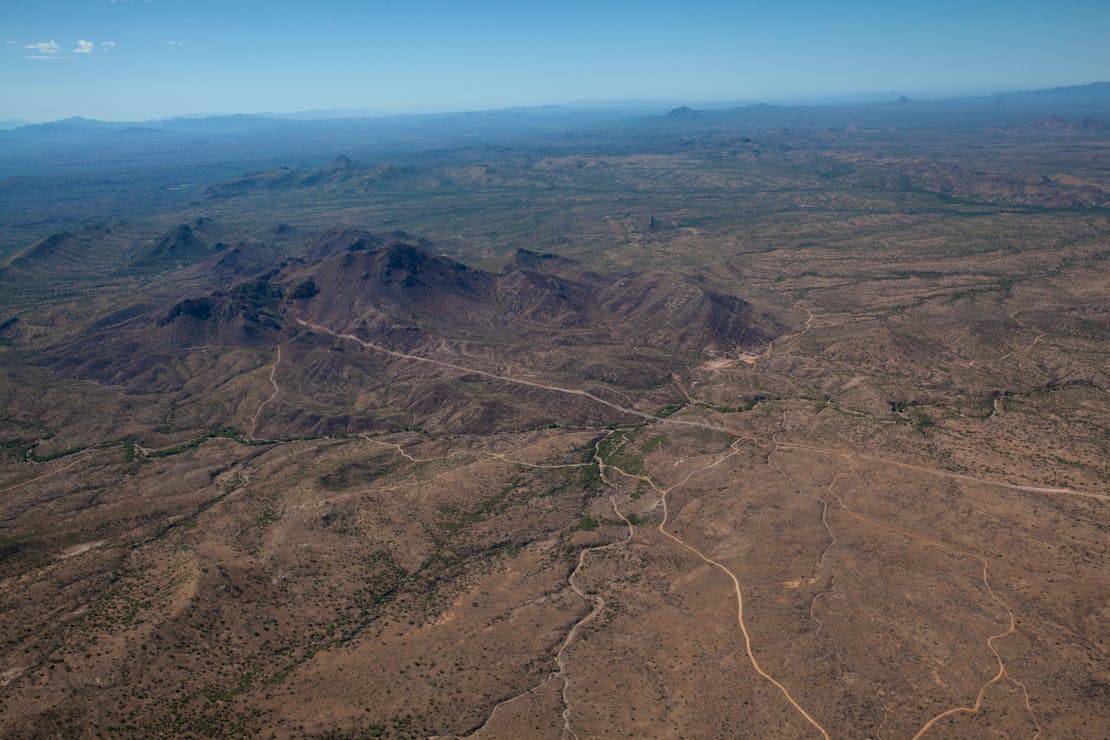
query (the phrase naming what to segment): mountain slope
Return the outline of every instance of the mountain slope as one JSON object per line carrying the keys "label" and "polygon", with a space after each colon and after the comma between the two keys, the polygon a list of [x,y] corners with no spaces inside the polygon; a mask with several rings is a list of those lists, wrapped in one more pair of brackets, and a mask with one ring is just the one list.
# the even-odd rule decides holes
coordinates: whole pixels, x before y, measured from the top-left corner
{"label": "mountain slope", "polygon": [[[422,357],[444,356],[447,366],[470,366],[488,373],[507,364],[517,365],[527,375],[561,382],[614,385],[627,393],[658,386],[673,370],[767,340],[780,330],[777,323],[740,298],[713,290],[700,279],[660,273],[600,274],[584,270],[571,261],[557,261],[561,275],[518,268],[499,273],[480,270],[400,241],[377,247],[381,240],[363,232],[329,232],[305,245],[309,252],[331,252],[320,259],[293,258],[254,278],[111,323],[102,322],[43,353],[42,362],[63,375],[117,385],[133,393],[179,393],[213,409],[237,403],[230,395],[237,375],[271,359],[279,345],[285,347],[285,382],[293,389],[270,412],[284,414],[283,429],[306,431],[372,429],[402,412],[434,424],[495,426],[502,417],[526,417],[540,424],[545,414],[543,402],[508,404],[492,399],[505,389],[474,394],[469,385],[492,383],[486,376],[457,387],[450,371],[404,362],[330,339],[312,326]],[[156,253],[185,254],[196,246],[196,231],[184,224],[158,243]],[[380,409],[373,416],[351,415],[359,396]],[[212,411],[211,425],[226,426],[235,421]],[[599,413],[587,402],[580,413]],[[192,381],[198,373],[207,379],[202,384]]]}

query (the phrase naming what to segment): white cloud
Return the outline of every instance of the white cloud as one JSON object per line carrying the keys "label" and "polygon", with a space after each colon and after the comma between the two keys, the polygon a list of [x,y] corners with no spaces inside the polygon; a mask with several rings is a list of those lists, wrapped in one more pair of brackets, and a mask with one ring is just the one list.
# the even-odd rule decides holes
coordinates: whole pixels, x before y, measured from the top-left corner
{"label": "white cloud", "polygon": [[30,49],[46,54],[55,54],[60,52],[60,48],[55,41],[52,40],[47,42],[40,42],[24,45],[23,48]]}
{"label": "white cloud", "polygon": [[184,42],[173,40],[163,40],[160,44],[171,47],[181,47],[185,45]]}
{"label": "white cloud", "polygon": [[94,49],[94,43],[86,40],[77,40],[77,48],[73,49],[73,53],[91,53]]}
{"label": "white cloud", "polygon": [[105,41],[101,43],[101,48],[115,48],[117,42],[111,41]]}
{"label": "white cloud", "polygon": [[29,55],[22,58],[32,60],[62,60],[71,59],[73,58],[68,56],[46,55]]}

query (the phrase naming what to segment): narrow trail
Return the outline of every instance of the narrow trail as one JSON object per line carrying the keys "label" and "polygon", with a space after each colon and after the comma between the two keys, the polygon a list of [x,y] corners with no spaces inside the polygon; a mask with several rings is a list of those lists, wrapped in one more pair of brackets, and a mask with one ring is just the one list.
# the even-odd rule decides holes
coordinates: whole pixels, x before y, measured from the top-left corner
{"label": "narrow trail", "polygon": [[881,722],[875,731],[875,735],[879,736],[882,730],[886,725],[889,719],[889,709],[886,703],[882,690],[881,689],[877,691],[876,695],[882,705],[883,711],[883,716]]}
{"label": "narrow trail", "polygon": [[[999,363],[1016,355],[1028,353],[1046,336],[1046,332],[1040,332],[1028,345],[1011,351],[999,357],[998,359]],[[1030,327],[1024,322],[1017,318],[1017,314],[1021,311],[1016,311],[1008,315],[1010,319],[1022,327],[1023,329],[1030,330]]]}
{"label": "narrow trail", "polygon": [[425,485],[449,476],[456,475],[461,471],[490,459],[498,459],[510,464],[539,469],[581,468],[591,466],[592,462],[573,463],[549,465],[533,463],[512,459],[509,456],[542,444],[545,440],[515,448],[503,453],[496,453],[478,450],[474,451],[464,450],[456,451],[443,456],[424,458],[416,458],[407,453],[397,444],[380,442],[364,435],[358,435],[363,439],[383,447],[394,449],[398,454],[415,463],[436,462],[467,455],[482,456],[481,459],[472,461],[460,466],[452,468],[426,479],[409,479],[398,483],[359,490],[334,496],[326,500],[333,501],[345,499],[354,496],[361,496],[392,491],[411,490],[414,485]]}
{"label": "narrow trail", "polygon": [[393,350],[374,343],[365,341],[355,335],[338,333],[326,327],[299,319],[295,319],[302,325],[314,330],[337,338],[355,342],[365,348],[402,359],[419,362],[509,383],[585,398],[624,414],[638,417],[650,421],[704,429],[734,436],[740,434],[737,430],[709,423],[658,416],[620,405],[583,390],[563,387],[517,377],[502,375],[435,359]]}
{"label": "narrow trail", "polygon": [[[815,316],[811,310],[807,309],[808,316],[803,327],[800,331],[780,336],[770,341],[760,354],[752,354],[748,352],[743,352],[737,357],[730,359],[716,360],[709,363],[710,367],[718,369],[731,366],[738,362],[742,362],[752,365],[772,358],[775,344],[784,341],[802,336],[810,331]],[[800,301],[794,303],[795,309]]]}
{"label": "narrow trail", "polygon": [[[784,409],[779,431],[772,434],[773,449],[768,453],[766,459],[768,467],[782,475],[798,493],[821,504],[821,522],[826,532],[827,541],[814,566],[812,583],[816,581],[817,576],[824,567],[824,562],[829,551],[836,545],[838,541],[830,526],[828,519],[828,499],[832,492],[833,486],[843,477],[851,474],[847,472],[839,473],[833,477],[826,488],[825,496],[823,497],[804,492],[794,478],[785,471],[772,464],[772,460],[775,454],[779,452],[780,446],[777,438],[779,434],[787,431],[787,413]],[[810,617],[817,625],[814,635],[819,635],[824,624],[816,614],[817,600],[831,589],[834,576],[830,575],[828,585],[812,597],[809,612]]]}
{"label": "narrow trail", "polygon": [[687,483],[697,474],[714,468],[739,453],[738,443],[745,440],[737,439],[731,446],[732,450],[712,463],[689,472],[681,481],[665,489],[660,488],[650,476],[629,473],[616,466],[601,462],[604,468],[609,468],[624,476],[646,482],[660,497],[663,509],[663,517],[657,528],[660,533],[708,564],[723,572],[732,582],[737,604],[737,622],[745,644],[746,653],[753,668],[757,673],[776,688],[793,708],[827,740],[829,736],[825,728],[812,717],[798,702],[786,687],[763,669],[753,652],[751,639],[744,617],[744,602],[742,588],[736,575],[724,565],[708,556],[676,535],[666,530],[666,525],[669,519],[668,494]]}
{"label": "narrow trail", "polygon": [[991,486],[1035,493],[1072,495],[1110,502],[1110,495],[1096,493],[1067,488],[1029,486],[992,480],[899,461],[867,453],[851,452],[832,448],[793,442],[778,442],[778,447],[785,449],[800,449],[844,456],[848,455],[880,462],[885,464],[925,473],[936,476],[943,477]]}
{"label": "narrow trail", "polygon": [[849,476],[853,473],[840,473],[833,477],[826,488],[826,497],[814,497],[822,503],[822,510],[821,521],[826,531],[829,541],[819,557],[817,564],[818,569],[824,567],[824,561],[830,549],[836,545],[838,541],[829,524],[828,519],[828,496],[832,495],[834,487],[840,478]]}
{"label": "narrow trail", "polygon": [[281,360],[281,345],[279,344],[276,349],[276,354],[275,359],[269,374],[269,380],[273,388],[272,394],[265,400],[259,406],[252,418],[250,437],[253,440],[257,439],[257,429],[260,417],[265,407],[277,398],[280,390],[275,375],[279,364]]}
{"label": "narrow trail", "polygon": [[1045,333],[1041,332],[1026,346],[1010,352],[998,358],[1000,362],[1019,354],[1024,354],[1030,351],[1045,337]]}
{"label": "narrow trail", "polygon": [[581,590],[575,582],[576,577],[582,568],[588,554],[627,545],[634,537],[634,528],[630,521],[619,511],[614,497],[610,495],[609,499],[614,512],[626,525],[628,533],[625,539],[599,546],[583,549],[580,553],[577,566],[568,578],[568,583],[574,592],[583,599],[594,603],[594,607],[589,614],[575,624],[567,634],[560,649],[554,656],[558,669],[554,677],[563,679],[563,687],[561,695],[564,708],[562,713],[563,725],[562,736],[570,735],[577,740],[578,736],[571,727],[570,722],[571,703],[568,696],[569,684],[564,657],[564,653],[582,628],[596,617],[605,608],[605,601],[600,595],[587,593]]}
{"label": "narrow trail", "polygon": [[[538,469],[554,469],[577,468],[591,466],[592,462],[550,464],[542,464],[513,459],[507,457],[535,447],[552,440],[545,439],[501,453],[482,450],[457,450],[446,455],[424,458],[417,458],[408,453],[400,444],[383,442],[366,435],[358,435],[363,439],[374,444],[397,451],[399,455],[416,464],[441,461],[450,459],[454,457],[472,455],[501,460],[508,463]],[[558,439],[572,435],[560,435],[552,439]]]}
{"label": "narrow trail", "polygon": [[377,440],[367,435],[358,435],[363,439],[373,444],[383,447],[396,450],[398,454],[415,464],[441,461],[449,459],[453,457],[477,454],[467,450],[460,450],[452,452],[446,455],[426,458],[417,458],[406,452],[400,444],[394,443],[388,443]]}
{"label": "narrow trail", "polygon": [[[848,472],[837,473],[827,485],[824,497],[804,492],[794,479],[788,473],[770,464],[770,458],[778,451],[777,447],[768,454],[769,467],[782,475],[796,490],[800,494],[821,504],[821,523],[826,532],[827,541],[814,566],[812,583],[816,581],[817,574],[823,569],[828,552],[836,545],[838,541],[830,526],[828,519],[828,498],[832,493],[832,489],[841,478],[853,474]],[[814,634],[819,634],[824,625],[816,613],[816,607],[818,599],[832,589],[833,576],[830,575],[828,584],[826,588],[816,593],[811,600],[809,612],[810,618],[818,625]]]}
{"label": "narrow trail", "polygon": [[[587,554],[627,545],[634,536],[634,527],[617,506],[615,498],[610,494],[609,499],[614,512],[625,524],[628,530],[627,536],[622,540],[598,546],[583,549],[579,554],[576,566],[567,579],[568,586],[583,600],[593,602],[594,606],[588,614],[574,624],[566,634],[554,658],[557,669],[533,687],[497,703],[483,723],[464,737],[474,737],[480,734],[493,720],[499,711],[506,706],[534,693],[545,686],[553,680],[563,679],[563,687],[560,695],[563,706],[561,717],[563,721],[562,737],[569,735],[577,739],[577,735],[570,726],[570,704],[568,694],[569,680],[566,674],[565,652],[583,627],[597,616],[605,608],[605,601],[601,596],[588,594],[580,589],[574,581],[586,562]],[[603,480],[605,475],[597,454],[601,439],[595,445],[595,460],[581,465],[598,464]]]}
{"label": "narrow trail", "polygon": [[0,494],[5,493],[58,474],[80,463],[90,454],[97,450],[87,450],[77,454],[77,458],[65,465],[38,476],[9,486],[0,490]]}
{"label": "narrow trail", "polygon": [[[919,541],[931,546],[976,560],[981,566],[980,580],[990,599],[1006,612],[1008,620],[1007,628],[988,637],[985,643],[997,662],[997,672],[979,688],[973,705],[953,707],[934,716],[912,737],[917,740],[926,734],[936,723],[945,718],[960,713],[976,714],[980,711],[985,695],[990,686],[1004,679],[1008,680],[1020,688],[1023,694],[1026,709],[1037,730],[1035,737],[1040,737],[1041,728],[1032,709],[1027,687],[1008,672],[1003,658],[994,643],[1016,631],[1016,619],[1009,605],[996,594],[990,583],[987,560],[982,556],[928,536],[907,530],[885,521],[873,518],[858,512],[847,505],[830,483],[826,492],[836,499],[839,506],[847,515],[876,527],[888,530],[908,539]],[[854,470],[856,465],[852,455],[847,453],[836,453],[848,461]]]}
{"label": "narrow trail", "polygon": [[773,356],[773,349],[775,344],[779,342],[803,336],[810,331],[815,315],[811,310],[807,309],[807,319],[801,331],[786,335],[781,336],[771,340],[764,352],[760,355],[752,359],[752,363],[769,359]]}

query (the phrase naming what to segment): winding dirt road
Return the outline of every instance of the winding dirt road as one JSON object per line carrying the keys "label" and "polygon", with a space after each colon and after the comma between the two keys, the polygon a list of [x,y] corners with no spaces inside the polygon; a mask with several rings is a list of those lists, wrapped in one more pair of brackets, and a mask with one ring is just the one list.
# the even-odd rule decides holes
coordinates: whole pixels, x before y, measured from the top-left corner
{"label": "winding dirt road", "polygon": [[676,535],[666,530],[666,525],[669,519],[669,511],[667,501],[668,494],[687,483],[697,474],[714,468],[739,453],[738,443],[745,440],[737,439],[731,446],[732,450],[712,463],[689,472],[680,482],[665,489],[660,488],[650,476],[629,473],[616,466],[602,463],[604,468],[610,468],[621,475],[646,482],[660,497],[663,508],[663,517],[657,528],[660,533],[708,564],[723,572],[732,582],[737,604],[737,622],[745,644],[746,653],[755,672],[775,687],[792,707],[827,740],[829,736],[825,728],[803,708],[786,687],[763,669],[753,652],[751,639],[744,617],[744,597],[739,579],[729,568],[708,556]]}
{"label": "winding dirt road", "polygon": [[31,479],[25,480],[2,489],[0,489],[0,494],[5,493],[58,474],[80,463],[91,453],[96,450],[87,450],[76,454],[78,458],[65,465]]}
{"label": "winding dirt road", "polygon": [[260,405],[253,416],[250,436],[252,440],[257,439],[257,429],[260,417],[265,407],[276,399],[280,391],[275,375],[281,360],[281,345],[279,344],[276,349],[276,355],[269,374],[269,380],[273,388],[272,394],[265,400]]}
{"label": "winding dirt road", "polygon": [[[568,586],[584,601],[592,601],[594,606],[589,613],[575,623],[566,634],[554,658],[558,670],[549,674],[543,681],[520,693],[497,703],[483,723],[466,737],[478,736],[493,721],[499,710],[516,701],[532,694],[556,679],[562,679],[563,687],[560,694],[563,707],[561,715],[563,722],[562,736],[569,735],[577,739],[578,737],[571,727],[570,722],[569,679],[566,673],[566,663],[564,654],[584,626],[595,618],[605,608],[605,600],[599,595],[585,593],[574,581],[583,567],[589,554],[627,545],[633,539],[635,532],[633,525],[618,508],[614,497],[610,495],[609,499],[614,512],[625,524],[628,530],[627,536],[622,540],[583,549],[579,554],[576,566],[567,579]],[[587,465],[598,464],[600,472],[604,480],[604,469],[597,453],[601,439],[595,445],[595,454],[593,462],[578,464]]]}
{"label": "winding dirt road", "polygon": [[399,444],[383,442],[366,435],[359,435],[365,440],[377,445],[395,450],[403,457],[414,463],[422,463],[446,460],[456,456],[479,455],[502,460],[509,463],[537,469],[560,469],[585,467],[593,464],[587,463],[539,464],[509,458],[508,455],[520,452],[539,445],[548,440],[544,440],[503,453],[491,452],[484,450],[459,450],[442,456],[427,458],[417,458],[408,453]]}
{"label": "winding dirt road", "polygon": [[365,348],[402,359],[424,363],[509,383],[570,395],[586,398],[623,414],[634,416],[651,421],[704,429],[734,436],[740,435],[738,431],[718,425],[702,422],[661,417],[617,404],[583,390],[563,387],[517,377],[502,375],[435,359],[393,350],[372,342],[368,342],[354,335],[339,333],[320,325],[296,318],[297,322],[311,329],[337,338],[355,342]]}
{"label": "winding dirt road", "polygon": [[[1016,618],[1009,605],[996,594],[990,583],[987,560],[982,556],[928,536],[907,530],[885,521],[862,514],[848,506],[834,489],[834,484],[841,475],[837,475],[827,488],[827,494],[835,498],[839,506],[848,516],[894,533],[906,538],[922,542],[930,546],[976,560],[981,566],[980,580],[989,598],[1006,612],[1008,619],[1007,629],[988,636],[985,644],[997,661],[997,672],[979,688],[973,705],[952,707],[934,716],[912,737],[917,740],[923,736],[938,722],[947,717],[961,713],[977,714],[980,710],[986,691],[996,682],[1007,679],[1022,690],[1026,709],[1037,730],[1035,738],[1041,735],[1041,727],[1032,709],[1027,686],[1007,672],[1004,660],[994,643],[1016,631]],[[857,466],[852,454],[842,452],[837,454],[847,460],[853,469]],[[782,447],[806,448],[800,446],[783,443]]]}
{"label": "winding dirt road", "polygon": [[[1016,355],[1030,352],[1037,344],[1043,340],[1046,335],[1046,332],[1039,332],[1031,342],[1027,345],[1013,350],[1004,354],[998,358],[999,362],[1006,360]],[[1021,311],[1016,311],[1008,315],[1010,319],[1028,331],[1033,331],[1026,323],[1017,318],[1017,314]]]}
{"label": "winding dirt road", "polygon": [[1031,486],[991,480],[890,459],[871,454],[848,451],[794,442],[777,442],[777,446],[784,449],[799,449],[867,459],[936,476],[1014,490],[1035,493],[1072,495],[1110,502],[1110,495],[1100,494],[1068,488]]}
{"label": "winding dirt road", "polygon": [[[561,679],[563,683],[561,698],[563,705],[563,736],[579,737],[570,726],[570,703],[568,695],[569,681],[566,672],[565,652],[585,625],[595,618],[605,607],[605,600],[599,595],[588,594],[579,587],[575,581],[589,554],[625,545],[634,537],[634,529],[631,523],[619,509],[614,498],[609,496],[614,513],[627,525],[628,535],[622,540],[584,549],[579,554],[576,566],[567,579],[568,587],[584,601],[593,602],[593,607],[589,613],[574,623],[567,633],[554,657],[557,670],[549,674],[543,681],[520,693],[497,703],[483,723],[465,737],[473,737],[482,733],[504,707],[537,691],[552,681]],[[415,464],[446,460],[456,456],[478,454],[512,464],[541,469],[582,467],[601,463],[596,452],[601,439],[595,445],[595,460],[587,463],[578,463],[551,465],[538,464],[509,458],[508,456],[536,446],[546,440],[511,450],[505,453],[493,453],[485,451],[455,451],[443,456],[418,459],[406,451],[400,444],[383,442],[364,435],[364,439],[374,444],[395,450],[399,455]]]}
{"label": "winding dirt road", "polygon": [[[570,722],[571,704],[568,696],[569,680],[566,674],[566,665],[563,655],[583,627],[595,618],[604,609],[606,601],[598,594],[589,595],[577,586],[575,579],[585,563],[586,556],[593,553],[627,545],[634,537],[634,528],[630,521],[619,511],[615,499],[610,495],[610,502],[615,513],[627,525],[628,533],[624,540],[584,549],[580,552],[577,566],[568,578],[568,583],[573,591],[584,600],[593,601],[594,607],[590,613],[576,623],[567,634],[560,649],[554,657],[559,669],[554,677],[563,679],[563,688],[561,694],[564,709],[562,713],[563,723],[563,736],[570,735],[577,740],[578,736],[571,727]],[[598,457],[598,464],[601,465],[601,461]]]}
{"label": "winding dirt road", "polygon": [[769,342],[767,347],[762,354],[754,358],[752,364],[756,361],[761,361],[769,359],[773,356],[773,348],[776,343],[803,336],[810,331],[815,315],[811,310],[807,309],[807,319],[801,331],[781,336],[774,339]]}
{"label": "winding dirt road", "polygon": [[[732,451],[709,464],[688,473],[682,481],[666,489],[662,489],[648,476],[630,473],[595,456],[595,461],[604,480],[611,485],[607,477],[609,470],[627,478],[645,481],[660,497],[664,512],[663,518],[657,528],[660,533],[707,563],[720,570],[731,579],[737,601],[737,621],[743,637],[749,661],[758,674],[777,688],[788,702],[827,740],[829,734],[794,698],[786,687],[764,670],[752,652],[751,639],[744,619],[742,590],[738,579],[733,572],[665,528],[668,520],[667,495],[687,483],[697,474],[716,467],[740,452],[739,443],[746,440],[742,438],[732,442]],[[467,737],[479,736],[505,706],[534,693],[554,680],[563,679],[562,700],[563,736],[578,737],[570,725],[571,702],[568,695],[569,683],[566,673],[566,661],[564,655],[583,627],[595,618],[604,609],[606,601],[599,595],[586,593],[575,582],[589,554],[627,545],[636,534],[633,525],[619,509],[614,498],[609,496],[614,513],[624,522],[629,532],[623,540],[584,549],[580,553],[576,566],[568,578],[568,585],[581,598],[594,604],[590,612],[572,626],[565,636],[555,659],[558,669],[536,685],[495,705],[485,721]],[[378,443],[393,448],[410,460],[418,461],[397,445],[385,443]],[[532,465],[519,461],[505,460],[517,464]],[[505,455],[492,455],[503,459]]]}
{"label": "winding dirt road", "polygon": [[[504,375],[390,349],[350,334],[341,334],[322,326],[297,319],[304,326],[337,338],[355,342],[364,348],[402,359],[428,364],[509,383],[585,398],[621,413],[649,421],[709,430],[735,437],[731,451],[709,464],[691,471],[679,483],[663,489],[650,476],[631,473],[595,457],[602,476],[609,470],[628,478],[644,481],[659,495],[664,514],[657,528],[660,534],[726,575],[732,582],[737,607],[736,618],[750,663],[757,674],[774,686],[788,703],[825,739],[829,738],[827,730],[805,709],[782,683],[765,671],[752,651],[751,637],[745,621],[743,592],[739,579],[730,569],[666,529],[669,519],[668,494],[689,482],[695,475],[714,468],[739,453],[738,444],[744,441],[758,442],[738,430],[716,424],[657,416],[622,406],[580,389],[568,388],[538,381]],[[943,719],[961,713],[978,713],[990,686],[1002,680],[1011,681],[1022,690],[1027,710],[1040,736],[1040,726],[1033,712],[1026,686],[1010,675],[995,643],[1016,631],[1016,619],[1008,604],[998,597],[991,586],[986,558],[851,510],[833,487],[845,473],[840,473],[827,485],[826,498],[814,497],[823,503],[822,522],[829,537],[829,548],[836,540],[828,521],[828,497],[834,497],[846,515],[899,534],[976,560],[981,566],[980,579],[987,594],[1008,616],[1008,628],[986,638],[986,646],[995,657],[998,668],[995,674],[981,686],[972,705],[949,708],[931,718],[913,737],[918,740]],[[791,449],[842,456],[854,466],[856,457],[940,477],[1030,493],[1072,495],[1103,501],[1110,500],[1108,495],[1061,487],[1032,486],[991,480],[886,458],[874,454],[858,453],[795,442],[780,442],[775,439],[769,456],[780,450]],[[575,735],[569,724],[569,706],[563,654],[580,629],[602,609],[605,603],[595,596],[593,609],[569,631],[556,657],[559,669],[539,684],[496,705],[486,721],[475,733],[485,728],[501,707],[535,691],[556,677],[563,677],[564,734]],[[569,581],[571,588],[583,598],[588,598],[573,582],[589,552],[623,544],[612,543],[583,551]],[[814,317],[812,311],[803,330],[792,336],[799,336],[809,330]],[[774,342],[756,360],[772,356]],[[817,562],[821,567],[827,547]]]}
{"label": "winding dirt road", "polygon": [[[309,328],[334,337],[355,342],[364,348],[399,358],[433,365],[509,383],[586,398],[621,413],[660,423],[703,429],[735,437],[752,438],[744,432],[727,426],[670,417],[661,417],[617,404],[580,389],[569,388],[517,377],[501,375],[491,372],[390,349],[372,342],[367,342],[354,335],[338,333],[326,327],[299,319],[295,319],[301,324]],[[922,466],[864,453],[850,453],[861,457],[904,468],[965,481],[1035,493],[1075,495],[1099,500],[1110,501],[1110,496],[1068,488],[1030,486],[990,480],[944,470]],[[780,446],[839,454],[844,454],[843,450],[796,443],[782,442]]]}

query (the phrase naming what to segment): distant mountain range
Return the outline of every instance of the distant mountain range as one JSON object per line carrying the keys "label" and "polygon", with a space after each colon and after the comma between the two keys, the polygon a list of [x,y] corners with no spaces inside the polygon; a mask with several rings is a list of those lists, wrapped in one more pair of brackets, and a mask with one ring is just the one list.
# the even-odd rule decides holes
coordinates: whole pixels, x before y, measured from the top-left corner
{"label": "distant mountain range", "polygon": [[[640,100],[603,102],[578,102],[565,105],[549,105],[460,112],[414,114],[392,114],[366,109],[333,109],[296,112],[191,116],[180,116],[158,120],[108,122],[78,116],[34,125],[18,119],[0,120],[0,129],[17,136],[32,136],[55,133],[120,131],[132,134],[142,131],[158,130],[181,132],[232,133],[307,123],[366,121],[372,120],[378,123],[518,118],[529,117],[562,117],[595,114],[643,115],[655,111],[663,114],[668,108],[668,103]],[[985,96],[962,96],[929,101],[921,104],[935,107],[995,105],[1000,104],[1013,107],[1110,106],[1110,82],[1093,82],[1082,85],[997,93]],[[868,107],[893,103],[905,104],[918,101],[903,96],[887,101],[874,100],[806,105],[770,105],[763,103],[744,105],[703,104],[702,110],[847,108],[863,106]]]}
{"label": "distant mountain range", "polygon": [[[818,131],[904,128],[1006,130],[1055,136],[1102,136],[1110,116],[1110,82],[1100,82],[1087,85],[944,100],[921,101],[895,94],[882,101],[812,105],[776,105],[766,104],[690,106],[622,100],[610,105],[580,103],[467,112],[378,116],[358,110],[307,112],[299,115],[243,114],[111,122],[80,117],[0,129],[0,178],[95,172],[98,183],[106,173],[130,173],[122,182],[131,182],[136,171],[149,178],[157,170],[168,188],[197,181],[188,168],[217,166],[229,174],[259,172],[282,166],[304,169],[341,156],[367,161],[457,153],[461,163],[483,148],[526,153],[621,151],[637,136],[661,141],[707,129],[743,130],[751,133],[792,130]],[[266,187],[283,188],[304,173],[274,172],[266,175]],[[26,190],[27,184],[14,183],[18,190]]]}

